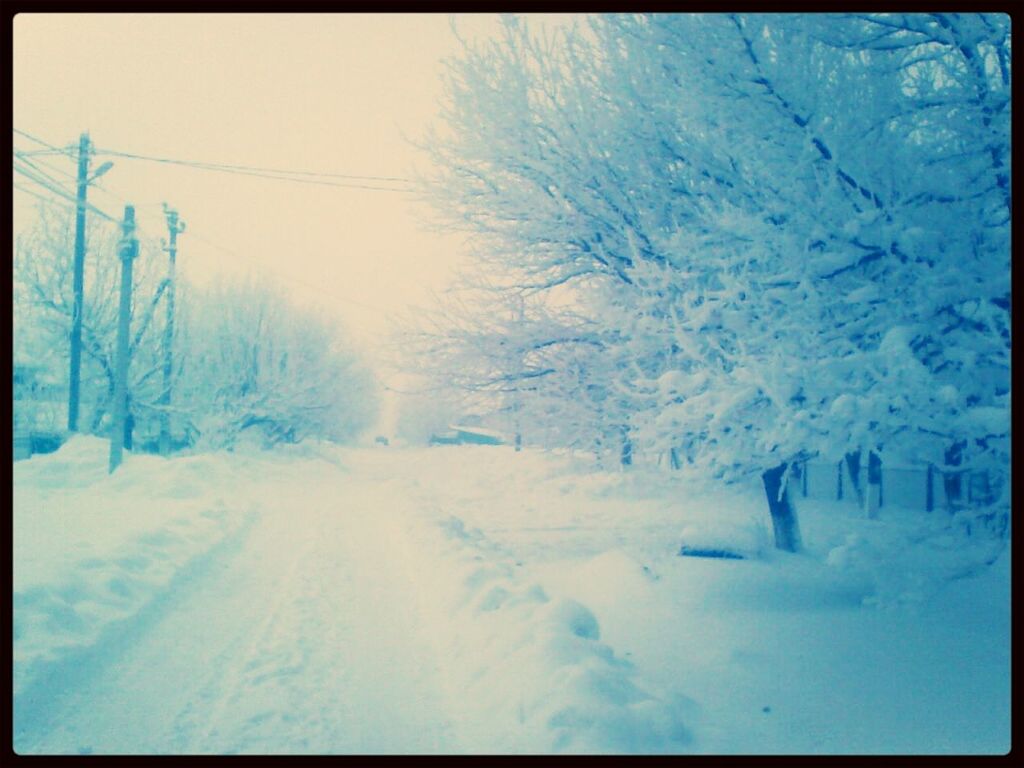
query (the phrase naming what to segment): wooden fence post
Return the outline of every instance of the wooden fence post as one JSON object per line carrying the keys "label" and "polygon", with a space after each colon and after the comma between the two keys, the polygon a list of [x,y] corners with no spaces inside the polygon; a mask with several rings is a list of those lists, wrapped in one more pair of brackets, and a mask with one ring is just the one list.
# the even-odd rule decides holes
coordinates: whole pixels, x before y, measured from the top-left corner
{"label": "wooden fence post", "polygon": [[926,480],[926,511],[930,512],[934,511],[934,467],[930,462],[927,467]]}

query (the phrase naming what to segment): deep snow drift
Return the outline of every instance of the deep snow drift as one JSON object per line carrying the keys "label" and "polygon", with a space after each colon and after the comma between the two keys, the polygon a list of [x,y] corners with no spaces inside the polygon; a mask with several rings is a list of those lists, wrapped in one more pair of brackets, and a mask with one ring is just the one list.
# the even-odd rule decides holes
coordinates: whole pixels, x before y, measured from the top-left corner
{"label": "deep snow drift", "polygon": [[[881,520],[865,520],[853,505],[797,499],[807,552],[794,556],[772,551],[759,488],[715,486],[638,467],[627,473],[596,473],[572,457],[489,446],[351,449],[322,445],[176,458],[130,456],[114,477],[106,474],[106,442],[76,437],[57,453],[14,464],[15,749],[23,753],[550,753],[1004,753],[1009,747],[1009,551],[985,539],[965,537],[945,516],[885,507]],[[743,561],[678,557],[682,541],[743,551]]]}

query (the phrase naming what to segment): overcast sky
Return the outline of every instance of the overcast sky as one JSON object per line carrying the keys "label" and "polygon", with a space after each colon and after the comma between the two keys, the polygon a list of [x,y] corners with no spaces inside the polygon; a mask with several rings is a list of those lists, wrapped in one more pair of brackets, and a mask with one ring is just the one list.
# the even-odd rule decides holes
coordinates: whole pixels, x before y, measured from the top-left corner
{"label": "overcast sky", "polygon": [[[60,147],[74,144],[85,129],[98,149],[216,163],[372,176],[409,177],[412,167],[426,161],[405,137],[417,138],[436,117],[442,92],[442,60],[459,49],[447,14],[20,14],[14,26],[14,127]],[[277,277],[303,300],[330,303],[362,344],[374,345],[388,314],[428,300],[429,292],[443,290],[460,258],[461,239],[420,228],[423,213],[405,193],[307,185],[114,157],[114,167],[90,191],[90,201],[119,219],[126,201],[136,205],[143,234],[165,235],[160,203],[166,201],[178,209],[188,228],[179,241],[179,268],[199,279],[215,270],[255,268]],[[491,13],[455,16],[460,34],[472,38],[495,33],[498,19]],[[15,190],[15,231],[32,219],[35,199]],[[51,168],[74,174],[70,156],[39,157]],[[41,148],[16,132],[15,149]],[[74,188],[72,176],[62,176],[70,193]],[[16,176],[15,181],[33,189],[34,184]]]}

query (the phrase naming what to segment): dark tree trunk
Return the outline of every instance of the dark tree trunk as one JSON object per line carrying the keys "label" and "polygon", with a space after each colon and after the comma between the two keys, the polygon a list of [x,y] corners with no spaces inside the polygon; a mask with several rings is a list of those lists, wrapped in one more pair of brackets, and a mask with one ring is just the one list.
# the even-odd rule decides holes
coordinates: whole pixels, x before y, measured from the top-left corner
{"label": "dark tree trunk", "polygon": [[763,473],[762,478],[766,493],[773,529],[775,547],[784,551],[797,552],[801,549],[801,538],[795,509],[792,504],[787,488],[781,485],[788,464],[784,463]]}
{"label": "dark tree trunk", "polygon": [[134,417],[130,411],[126,416],[124,424],[124,433],[123,448],[126,450],[132,450],[133,444],[133,433],[135,422]]}
{"label": "dark tree trunk", "polygon": [[864,494],[860,478],[860,463],[861,453],[859,450],[845,455],[846,466],[851,480],[851,484],[856,495],[858,505],[864,507]]}
{"label": "dark tree trunk", "polygon": [[680,461],[677,449],[673,447],[670,449],[669,454],[670,467],[674,470],[680,470]]}
{"label": "dark tree trunk", "polygon": [[934,469],[932,464],[929,464],[927,468],[926,483],[926,511],[931,512],[934,510]]}
{"label": "dark tree trunk", "polygon": [[866,504],[867,516],[871,519],[877,519],[882,500],[881,494],[882,490],[882,470],[880,458],[873,451],[869,451],[868,456],[868,463]]}
{"label": "dark tree trunk", "polygon": [[[948,469],[943,472],[943,480],[948,509],[951,514],[962,508],[962,471],[949,471]],[[957,467],[962,463],[962,451],[965,446],[964,442],[958,441],[945,451],[945,462],[947,466]]]}
{"label": "dark tree trunk", "polygon": [[622,437],[620,458],[620,462],[623,467],[632,466],[632,444],[630,440],[628,427],[622,427],[620,431]]}

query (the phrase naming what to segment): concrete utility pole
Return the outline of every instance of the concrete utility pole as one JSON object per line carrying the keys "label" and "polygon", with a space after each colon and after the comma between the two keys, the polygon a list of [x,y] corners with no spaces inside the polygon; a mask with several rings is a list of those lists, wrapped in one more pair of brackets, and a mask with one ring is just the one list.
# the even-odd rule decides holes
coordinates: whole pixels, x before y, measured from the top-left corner
{"label": "concrete utility pole", "polygon": [[121,279],[114,401],[114,418],[112,426],[109,463],[110,474],[121,464],[125,435],[129,358],[129,341],[132,283],[132,271],[133,261],[138,255],[138,240],[135,234],[135,213],[133,205],[125,205],[122,227],[122,238],[119,244],[119,254],[121,261]]}
{"label": "concrete utility pole", "polygon": [[169,254],[167,293],[167,315],[164,334],[163,388],[159,402],[165,407],[161,414],[161,423],[159,443],[159,451],[161,456],[168,456],[171,448],[171,420],[169,408],[171,404],[173,361],[172,351],[175,303],[175,268],[177,235],[185,230],[185,223],[179,220],[177,211],[163,204],[169,233],[169,240],[165,249]]}
{"label": "concrete utility pole", "polygon": [[80,391],[81,342],[84,293],[85,221],[86,199],[88,184],[89,136],[86,132],[81,134],[78,155],[77,197],[73,274],[73,303],[70,348],[69,396],[68,409],[68,430],[75,433],[78,428],[78,422]]}

